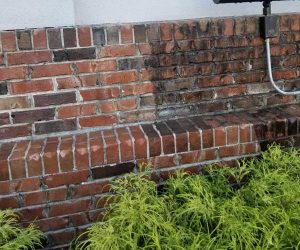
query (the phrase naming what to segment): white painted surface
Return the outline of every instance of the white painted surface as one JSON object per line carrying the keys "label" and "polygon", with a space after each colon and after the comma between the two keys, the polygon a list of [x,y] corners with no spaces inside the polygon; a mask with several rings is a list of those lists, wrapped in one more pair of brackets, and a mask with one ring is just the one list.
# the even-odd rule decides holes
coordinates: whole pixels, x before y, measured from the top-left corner
{"label": "white painted surface", "polygon": [[[107,23],[130,22],[158,21],[165,20],[175,20],[208,17],[231,16],[238,16],[260,14],[262,13],[262,3],[250,3],[228,4],[221,4],[217,5],[213,3],[213,0],[74,0],[75,6],[75,16],[76,24],[96,24]],[[300,1],[281,1],[272,3],[274,13],[296,12],[300,12]]]}
{"label": "white painted surface", "polygon": [[74,7],[73,0],[0,0],[0,30],[17,29],[29,28],[42,27],[48,27],[70,25],[74,25],[75,21],[74,16]]}
{"label": "white painted surface", "polygon": [[[0,0],[0,30],[29,28],[44,27],[50,27],[74,25],[132,22],[158,21],[188,19],[208,17],[231,16],[237,16],[261,14],[262,10],[262,3],[256,3],[224,4],[217,5],[213,3],[213,0]],[[273,12],[277,13],[300,12],[300,0],[286,1],[273,2]]]}

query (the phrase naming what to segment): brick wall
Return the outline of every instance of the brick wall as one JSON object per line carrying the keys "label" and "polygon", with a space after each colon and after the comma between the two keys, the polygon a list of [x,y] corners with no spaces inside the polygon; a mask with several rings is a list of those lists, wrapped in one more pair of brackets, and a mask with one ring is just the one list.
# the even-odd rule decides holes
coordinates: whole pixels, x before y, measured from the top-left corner
{"label": "brick wall", "polygon": [[[295,96],[281,96],[272,89],[267,77],[264,44],[258,33],[258,17],[211,19],[155,23],[73,27],[4,31],[0,35],[0,208],[12,207],[21,213],[24,224],[33,220],[48,234],[50,247],[61,246],[68,243],[76,233],[95,221],[103,206],[101,193],[106,192],[110,178],[128,172],[137,171],[137,163],[151,161],[158,170],[153,176],[157,181],[165,179],[172,170],[180,168],[198,172],[202,163],[231,161],[238,158],[258,154],[268,142],[292,140],[299,145],[299,98]],[[300,87],[299,77],[300,59],[299,51],[300,31],[300,14],[280,16],[280,37],[272,39],[272,55],[275,80],[284,80],[279,84],[287,90]]]}

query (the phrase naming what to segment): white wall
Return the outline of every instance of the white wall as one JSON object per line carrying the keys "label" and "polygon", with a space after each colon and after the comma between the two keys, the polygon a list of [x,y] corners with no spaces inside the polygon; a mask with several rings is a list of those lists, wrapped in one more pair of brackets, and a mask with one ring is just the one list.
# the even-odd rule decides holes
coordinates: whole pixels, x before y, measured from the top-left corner
{"label": "white wall", "polygon": [[[0,30],[60,26],[91,24],[116,23],[123,22],[135,22],[154,21],[171,20],[188,19],[205,17],[234,16],[261,14],[262,10],[261,3],[253,3],[229,4],[217,5],[213,3],[213,0],[0,0]],[[273,3],[273,10],[275,13],[300,12],[300,0],[296,1],[281,1]]]}
{"label": "white wall", "polygon": [[[213,3],[213,0],[74,0],[75,6],[75,14],[76,24],[93,24],[106,23],[129,22],[157,21],[160,20],[169,20],[188,19],[206,17],[233,16],[237,16],[258,14],[262,14],[262,3],[250,3],[228,4],[221,4],[217,5]],[[281,1],[279,2],[273,2],[273,12],[277,13],[292,12],[300,12],[300,1]]]}

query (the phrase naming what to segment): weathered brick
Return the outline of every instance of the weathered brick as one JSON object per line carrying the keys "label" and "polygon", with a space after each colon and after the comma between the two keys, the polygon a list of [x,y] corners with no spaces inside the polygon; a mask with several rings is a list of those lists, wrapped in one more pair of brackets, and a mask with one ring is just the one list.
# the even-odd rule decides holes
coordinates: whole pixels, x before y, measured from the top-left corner
{"label": "weathered brick", "polygon": [[4,82],[0,82],[0,95],[7,95],[8,93],[8,85],[7,87],[8,83],[6,81]]}
{"label": "weathered brick", "polygon": [[26,125],[18,125],[1,127],[0,130],[0,140],[15,138],[19,137],[23,137],[31,135],[32,131],[32,129],[31,125],[24,124]]}
{"label": "weathered brick", "polygon": [[49,121],[39,122],[35,123],[35,133],[38,134],[46,134],[58,132],[67,131],[72,131],[77,129],[77,126],[76,119],[64,119],[66,120],[61,120]]}
{"label": "weathered brick", "polygon": [[32,72],[31,75],[32,78],[51,77],[53,77],[63,75],[70,75],[73,73],[72,69],[71,64],[66,63],[64,64],[58,64],[40,65],[36,65],[31,67]]}
{"label": "weathered brick", "polygon": [[22,66],[18,67],[10,67],[0,68],[0,81],[10,80],[17,79],[25,79],[25,77],[27,73],[27,68]]}
{"label": "weathered brick", "polygon": [[91,31],[90,27],[86,26],[87,27],[78,27],[78,32],[79,46],[82,47],[91,46]]}
{"label": "weathered brick", "polygon": [[106,126],[110,126],[117,123],[118,121],[117,117],[114,115],[99,115],[95,116],[79,117],[79,123],[81,127],[91,127]]}
{"label": "weathered brick", "polygon": [[44,29],[35,29],[32,31],[33,41],[33,45],[34,49],[46,49],[47,47],[47,39],[46,30]]}
{"label": "weathered brick", "polygon": [[47,108],[45,109],[35,109],[31,110],[21,111],[12,112],[11,116],[12,116],[14,124],[15,123],[32,123],[36,121],[42,121],[49,120],[53,120],[55,115],[55,109],[53,108]]}
{"label": "weathered brick", "polygon": [[94,45],[102,46],[106,44],[105,32],[104,28],[95,28],[97,27],[93,28],[93,37]]}
{"label": "weathered brick", "polygon": [[172,40],[173,34],[173,25],[170,23],[162,23],[160,24],[161,40],[166,41]]}
{"label": "weathered brick", "polygon": [[91,157],[91,167],[99,166],[103,164],[104,162],[104,147],[101,133],[99,132],[93,132],[91,133],[90,134],[89,145]]}
{"label": "weathered brick", "polygon": [[64,28],[63,31],[64,47],[67,48],[76,47],[77,45],[76,29],[74,28]]}
{"label": "weathered brick", "polygon": [[52,49],[57,49],[62,48],[61,29],[48,29],[47,32],[49,48]]}
{"label": "weathered brick", "polygon": [[9,113],[0,113],[0,126],[10,124],[9,115]]}
{"label": "weathered brick", "polygon": [[31,52],[27,52],[15,53],[8,54],[7,58],[9,66],[10,65],[31,64],[35,64],[47,62],[52,62],[52,57],[50,52],[48,51],[35,51]]}
{"label": "weathered brick", "polygon": [[136,71],[121,71],[123,72],[119,72],[105,73],[101,74],[101,83],[105,85],[112,84],[123,83],[121,84],[137,81],[138,79],[138,75]]}
{"label": "weathered brick", "polygon": [[114,60],[100,60],[98,61],[94,61],[88,62],[90,61],[82,62],[77,62],[76,65],[78,72],[79,73],[95,73],[99,72],[112,71],[116,70],[116,61]]}
{"label": "weathered brick", "polygon": [[115,44],[119,44],[119,26],[110,26],[112,27],[108,27],[106,31],[107,33],[107,44],[110,45]]}
{"label": "weathered brick", "polygon": [[76,49],[60,50],[58,50],[54,51],[53,53],[55,62],[72,61],[88,59],[96,59],[96,52],[95,48],[80,48]]}
{"label": "weathered brick", "polygon": [[52,105],[56,105],[72,103],[76,103],[76,93],[74,92],[62,92],[64,93],[45,94],[39,95],[35,95],[34,98],[35,107],[43,107]]}
{"label": "weathered brick", "polygon": [[146,33],[146,29],[145,25],[134,25],[134,32],[135,42],[138,43],[145,43],[147,39]]}
{"label": "weathered brick", "polygon": [[24,96],[20,96],[16,97],[9,97],[1,98],[0,101],[0,110],[7,110],[21,108],[26,108],[30,107],[30,102],[28,98]]}
{"label": "weathered brick", "polygon": [[46,175],[50,174],[54,174],[59,172],[58,161],[57,150],[58,152],[58,143],[59,143],[57,138],[48,138],[45,143],[45,146],[44,151],[42,156],[44,165],[44,170]]}
{"label": "weathered brick", "polygon": [[128,24],[126,24],[121,26],[121,41],[123,44],[128,43],[132,43],[133,41],[133,32],[132,25]]}
{"label": "weathered brick", "polygon": [[111,130],[107,130],[103,131],[103,139],[105,147],[106,157],[106,164],[113,164],[118,163],[120,162],[120,158],[119,145],[115,132],[112,128]]}
{"label": "weathered brick", "polygon": [[88,169],[89,167],[89,153],[88,146],[87,135],[85,134],[81,135],[79,135],[75,136],[75,149],[74,153],[75,165],[76,169]]}
{"label": "weathered brick", "polygon": [[48,79],[44,80],[36,80],[17,82],[13,82],[9,84],[10,93],[13,94],[20,94],[38,92],[42,92],[49,91],[53,90],[53,87],[52,80],[46,80]]}
{"label": "weathered brick", "polygon": [[4,52],[15,51],[16,51],[16,36],[15,31],[8,31],[6,32],[1,32],[1,39],[2,49]]}
{"label": "weathered brick", "polygon": [[65,137],[61,138],[61,141],[59,149],[59,158],[60,170],[63,172],[69,172],[73,170],[75,166],[74,165],[73,145],[73,138],[70,136]]}
{"label": "weathered brick", "polygon": [[136,52],[136,46],[132,44],[128,44],[130,45],[114,45],[101,48],[99,57],[121,57],[130,56],[134,56]]}
{"label": "weathered brick", "polygon": [[159,24],[151,24],[147,25],[147,34],[149,42],[158,41],[160,40],[160,28]]}
{"label": "weathered brick", "polygon": [[132,172],[135,167],[135,164],[133,163],[126,163],[122,164],[118,164],[113,166],[108,166],[102,167],[92,168],[92,172],[95,179],[101,179],[116,176]]}
{"label": "weathered brick", "polygon": [[21,50],[31,50],[32,48],[31,35],[31,31],[29,30],[25,30],[27,31],[17,31],[17,38],[18,48]]}
{"label": "weathered brick", "polygon": [[42,140],[35,140],[37,141],[32,141],[29,149],[27,155],[26,160],[27,164],[28,174],[29,177],[38,176],[42,175],[43,172],[41,158],[41,154],[43,149],[44,141]]}

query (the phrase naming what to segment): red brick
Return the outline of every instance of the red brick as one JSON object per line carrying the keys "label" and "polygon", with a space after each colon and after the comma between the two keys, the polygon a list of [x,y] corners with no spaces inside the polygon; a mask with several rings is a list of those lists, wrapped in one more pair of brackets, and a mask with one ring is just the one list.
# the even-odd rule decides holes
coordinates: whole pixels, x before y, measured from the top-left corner
{"label": "red brick", "polygon": [[124,44],[128,43],[132,43],[133,41],[133,32],[132,25],[128,24],[126,24],[121,26],[121,42]]}
{"label": "red brick", "polygon": [[79,170],[81,171],[76,171],[51,175],[44,177],[44,183],[48,188],[52,188],[66,185],[75,184],[79,184],[87,181],[89,176],[89,172],[86,170]]}
{"label": "red brick", "polygon": [[239,145],[235,145],[233,146],[229,146],[221,147],[219,150],[219,154],[221,158],[236,156],[240,156],[240,150]]}
{"label": "red brick", "polygon": [[136,53],[136,46],[132,44],[128,45],[117,45],[109,46],[101,48],[99,57],[117,57],[134,56]]}
{"label": "red brick", "polygon": [[217,147],[226,145],[226,129],[223,127],[218,127],[214,129],[215,135],[215,146]]}
{"label": "red brick", "polygon": [[32,221],[45,218],[45,214],[44,211],[45,205],[41,206],[35,207],[27,207],[23,208],[17,212],[20,214],[20,219],[21,217],[22,222],[32,222]]}
{"label": "red brick", "polygon": [[44,170],[46,175],[49,174],[54,174],[59,172],[57,151],[58,143],[58,139],[56,138],[50,138],[46,141],[43,155],[43,159],[45,170]]}
{"label": "red brick", "polygon": [[69,223],[69,216],[64,216],[66,217],[54,217],[40,220],[36,220],[35,223],[38,227],[41,230],[45,232],[46,231],[50,231],[67,228],[67,227]]}
{"label": "red brick", "polygon": [[80,93],[84,101],[99,100],[103,100],[118,97],[119,95],[119,89],[116,87],[112,87],[114,88],[102,88],[85,90],[81,90]]}
{"label": "red brick", "polygon": [[[29,192],[39,190],[41,184],[39,176],[38,178],[28,178],[17,180],[10,181],[9,186],[10,191],[11,193],[16,192]],[[0,189],[1,191],[1,187]]]}
{"label": "red brick", "polygon": [[92,115],[96,114],[97,106],[97,105],[92,103],[88,103],[88,104],[75,105],[59,107],[57,109],[57,117],[60,119],[64,118],[68,118],[80,116]]}
{"label": "red brick", "polygon": [[32,33],[33,37],[33,41],[34,49],[38,50],[41,49],[46,49],[47,47],[47,43],[46,30],[44,29],[34,29]]}
{"label": "red brick", "polygon": [[72,200],[62,203],[60,203],[50,206],[49,217],[53,217],[68,214],[72,214],[77,212],[84,211],[88,210],[88,209],[91,204],[91,203],[90,199],[86,199],[82,200]]}
{"label": "red brick", "polygon": [[101,75],[101,82],[104,84],[109,84],[126,83],[133,82],[138,80],[138,75],[136,71],[125,71],[121,72],[116,72],[106,73]]}
{"label": "red brick", "polygon": [[67,188],[63,187],[64,188],[50,189],[41,191],[37,191],[28,193],[24,193],[23,196],[24,203],[27,207],[28,206],[43,204],[48,202],[52,202],[63,201],[67,199]]}
{"label": "red brick", "polygon": [[15,51],[16,51],[16,35],[14,31],[8,31],[6,32],[1,32],[1,37],[2,49],[4,52]]}
{"label": "red brick", "polygon": [[76,236],[76,231],[73,229],[71,229],[69,228],[62,231],[57,231],[51,232],[49,238],[50,236],[52,240],[52,244],[57,246],[66,244],[70,245],[69,244]]}
{"label": "red brick", "polygon": [[78,31],[79,45],[80,47],[84,47],[91,46],[91,32],[90,27],[86,26],[88,27],[78,27]]}
{"label": "red brick", "polygon": [[154,83],[138,83],[140,84],[124,85],[123,85],[121,90],[122,96],[137,95],[145,94],[149,93],[153,93],[156,92],[156,87]]}
{"label": "red brick", "polygon": [[9,143],[5,144],[2,144],[0,147],[0,182],[3,181],[5,181],[9,179],[9,173],[8,158],[11,153],[11,151],[13,148],[14,147],[14,143]]}
{"label": "red brick", "polygon": [[152,157],[161,155],[162,149],[160,136],[154,128],[152,124],[145,124],[141,126],[144,132],[148,139],[149,147],[149,153],[148,157]]}
{"label": "red brick", "polygon": [[232,36],[234,33],[234,19],[224,19],[223,22],[223,35],[226,36]]}
{"label": "red brick", "polygon": [[25,79],[25,77],[27,73],[27,68],[25,67],[20,66],[18,67],[10,67],[0,68],[0,81],[8,80],[19,79]]}
{"label": "red brick", "polygon": [[109,191],[110,189],[110,185],[109,181],[104,181],[100,180],[102,181],[94,181],[91,183],[86,183],[76,186],[74,190],[74,198],[79,198],[94,195],[105,193]]}
{"label": "red brick", "polygon": [[147,157],[148,145],[146,144],[148,144],[143,132],[142,131],[139,126],[132,126],[134,127],[130,127],[130,130],[132,135],[134,139],[135,158],[136,159],[142,159]]}
{"label": "red brick", "polygon": [[251,125],[247,124],[241,124],[240,127],[240,143],[250,142],[251,140]]}
{"label": "red brick", "polygon": [[25,162],[26,156],[27,148],[29,145],[29,141],[24,141],[17,143],[13,151],[13,152],[9,158],[10,167],[12,179],[19,179],[27,177],[26,170],[26,160]]}
{"label": "red brick", "polygon": [[98,78],[97,75],[89,75],[87,76],[82,76],[58,78],[56,79],[58,84],[58,89],[65,89],[82,87],[91,86],[96,86],[98,82]]}
{"label": "red brick", "polygon": [[28,152],[26,159],[28,171],[28,176],[30,177],[35,176],[39,176],[43,174],[42,163],[42,161],[41,156],[44,144],[44,141],[42,140],[38,140],[36,141],[32,141],[29,149]]}
{"label": "red brick", "polygon": [[95,73],[99,72],[112,71],[116,70],[117,65],[115,60],[101,60],[97,61],[93,61],[77,62],[76,65],[78,72],[79,73]]}
{"label": "red brick", "polygon": [[106,152],[106,163],[109,164],[118,163],[120,162],[119,155],[119,148],[117,138],[115,134],[114,135],[114,130],[106,130],[104,131],[103,132],[103,139],[105,144]]}
{"label": "red brick", "polygon": [[299,31],[300,29],[300,22],[299,15],[294,15],[292,16],[291,16],[290,20],[291,30],[294,31]]}
{"label": "red brick", "polygon": [[102,139],[102,136],[100,132],[92,132],[94,133],[90,133],[90,138],[89,143],[90,143],[91,161],[91,166],[93,167],[102,165],[104,162],[104,147]]}
{"label": "red brick", "polygon": [[179,154],[180,158],[180,164],[186,164],[197,163],[207,161],[215,160],[216,158],[216,149],[208,149],[204,150],[192,151],[188,152]]}
{"label": "red brick", "polygon": [[40,92],[49,91],[53,90],[53,87],[52,80],[48,79],[44,79],[46,80],[35,80],[18,82],[14,82],[10,84],[10,93],[13,94],[22,94],[27,93]]}
{"label": "red brick", "polygon": [[79,118],[79,123],[81,127],[89,127],[106,126],[110,126],[114,124],[118,123],[118,118],[114,115],[96,115],[98,116],[93,116],[83,117]]}
{"label": "red brick", "polygon": [[239,141],[239,127],[237,126],[229,126],[231,127],[227,127],[227,145],[233,144],[237,144]]}
{"label": "red brick", "polygon": [[274,80],[279,80],[283,79],[285,80],[289,79],[293,79],[297,77],[297,74],[295,70],[274,70],[273,73]]}
{"label": "red brick", "polygon": [[18,206],[17,197],[14,195],[10,196],[7,196],[1,197],[0,202],[1,200],[0,205],[0,209],[2,210],[6,209],[10,209],[17,208]]}
{"label": "red brick", "polygon": [[257,152],[257,148],[255,143],[249,143],[245,144],[240,144],[240,154],[243,155],[256,154]]}
{"label": "red brick", "polygon": [[133,144],[132,139],[127,129],[125,128],[118,128],[120,129],[116,129],[117,135],[118,133],[118,138],[120,142],[120,146],[121,158],[120,162],[124,162],[129,161],[134,159],[133,150]]}
{"label": "red brick", "polygon": [[59,158],[60,170],[63,172],[69,172],[73,170],[74,169],[73,152],[73,138],[71,137],[62,137],[61,140],[59,151]]}
{"label": "red brick", "polygon": [[88,148],[87,135],[79,135],[75,136],[75,153],[74,151],[75,157],[75,165],[77,169],[88,169],[89,167],[89,153]]}
{"label": "red brick", "polygon": [[173,33],[173,24],[169,23],[161,23],[160,25],[161,35],[161,39],[164,41],[168,41],[173,39],[172,35]]}
{"label": "red brick", "polygon": [[10,65],[30,64],[36,64],[40,63],[51,62],[52,60],[52,56],[50,52],[51,51],[32,51],[28,52],[25,52],[9,53],[7,57],[8,63]]}
{"label": "red brick", "polygon": [[41,65],[33,66],[32,69],[32,78],[51,77],[63,75],[71,75],[72,73],[72,71],[71,64],[67,63],[65,64],[55,64]]}

